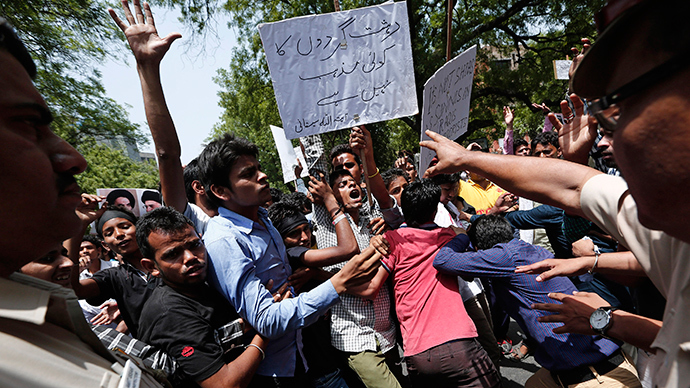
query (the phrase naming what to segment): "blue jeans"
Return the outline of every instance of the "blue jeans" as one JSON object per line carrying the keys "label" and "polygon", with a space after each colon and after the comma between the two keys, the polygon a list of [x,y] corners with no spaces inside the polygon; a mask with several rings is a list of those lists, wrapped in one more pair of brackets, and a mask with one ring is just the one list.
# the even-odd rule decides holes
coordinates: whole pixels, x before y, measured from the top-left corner
{"label": "blue jeans", "polygon": [[336,369],[336,370],[332,372],[317,378],[310,379],[311,386],[315,388],[349,388],[347,384],[343,378],[341,374],[340,369]]}

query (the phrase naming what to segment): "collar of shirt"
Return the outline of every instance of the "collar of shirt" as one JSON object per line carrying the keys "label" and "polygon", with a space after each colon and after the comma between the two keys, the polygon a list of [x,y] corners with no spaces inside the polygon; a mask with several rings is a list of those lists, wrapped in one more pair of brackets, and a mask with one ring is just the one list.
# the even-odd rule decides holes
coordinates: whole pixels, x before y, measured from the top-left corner
{"label": "collar of shirt", "polygon": [[21,274],[17,273],[12,275],[10,279],[0,278],[0,317],[10,319],[41,325],[45,322],[45,318],[51,293],[51,289],[57,289],[62,287]]}
{"label": "collar of shirt", "polygon": [[[250,234],[253,229],[254,229],[255,225],[254,221],[235,212],[223,207],[219,207],[218,211],[220,216],[231,221],[235,227],[237,227],[242,233],[246,234]],[[263,207],[259,207],[258,212],[258,218],[266,224],[268,220],[267,211]]]}
{"label": "collar of shirt", "polygon": [[493,182],[489,181],[490,182],[488,186],[485,188],[484,188],[480,185],[472,180],[473,179],[468,179],[468,181],[467,182],[471,184],[473,186],[475,186],[480,189],[484,191],[488,191],[494,186]]}

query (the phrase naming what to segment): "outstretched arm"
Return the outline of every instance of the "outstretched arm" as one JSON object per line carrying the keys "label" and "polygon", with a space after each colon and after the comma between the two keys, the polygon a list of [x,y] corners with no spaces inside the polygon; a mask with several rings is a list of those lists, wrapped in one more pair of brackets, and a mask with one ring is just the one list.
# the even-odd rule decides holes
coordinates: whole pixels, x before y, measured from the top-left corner
{"label": "outstretched arm", "polygon": [[439,163],[435,166],[428,169],[425,175],[430,176],[441,173],[452,173],[466,169],[481,174],[499,186],[512,193],[561,208],[569,214],[584,215],[580,207],[580,192],[585,183],[600,172],[585,166],[557,159],[543,158],[531,158],[506,155],[497,155],[479,152],[470,152],[460,145],[434,132],[429,131],[425,132],[432,140],[420,142],[420,145],[435,151],[439,159]]}
{"label": "outstretched arm", "polygon": [[112,8],[108,10],[112,18],[124,33],[136,59],[138,73],[140,78],[147,121],[152,135],[159,164],[161,186],[163,198],[167,205],[171,206],[180,212],[184,212],[187,204],[183,175],[183,169],[180,161],[181,149],[173,121],[166,103],[160,79],[160,63],[174,41],[182,36],[178,33],[172,33],[163,38],[158,35],[151,10],[148,3],[144,3],[142,10],[139,0],[133,0],[134,16],[126,0],[122,0],[123,10],[129,25],[120,19]]}
{"label": "outstretched arm", "polygon": [[[589,319],[594,310],[600,307],[610,306],[607,302],[595,293],[577,292],[573,295],[558,293],[550,293],[549,297],[561,303],[541,303],[532,305],[532,308],[549,312],[554,314],[541,316],[537,319],[541,322],[561,322],[565,324],[552,330],[555,334],[568,333],[577,333],[587,335],[592,335],[596,334],[590,327]],[[617,310],[612,313],[611,326],[606,335],[626,342],[654,353],[655,349],[651,349],[651,345],[662,326],[662,322],[630,313],[621,310]]]}

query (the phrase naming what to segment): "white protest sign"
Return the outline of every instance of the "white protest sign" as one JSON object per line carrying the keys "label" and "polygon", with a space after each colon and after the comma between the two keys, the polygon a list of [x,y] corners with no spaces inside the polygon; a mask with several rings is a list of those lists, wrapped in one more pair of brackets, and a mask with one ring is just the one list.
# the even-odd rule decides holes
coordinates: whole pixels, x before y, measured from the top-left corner
{"label": "white protest sign", "polygon": [[572,61],[570,60],[553,60],[554,71],[554,75],[555,79],[560,80],[569,80],[569,71]]}
{"label": "white protest sign", "polygon": [[[452,140],[456,139],[467,131],[470,102],[476,56],[476,45],[445,64],[426,82],[424,88],[422,116],[422,129],[421,140],[429,140],[425,133],[426,129],[438,133]],[[434,155],[433,151],[421,146],[420,163],[418,170],[421,176],[427,168]]]}
{"label": "white protest sign", "polygon": [[259,25],[259,30],[270,71],[279,111],[287,138],[291,139],[385,120],[417,114],[418,110],[406,2],[396,2],[381,5],[327,14],[306,16]]}
{"label": "white protest sign", "polygon": [[270,128],[272,132],[281,163],[281,167],[283,172],[284,183],[294,181],[296,178],[294,169],[297,165],[298,156],[297,151],[299,151],[299,155],[301,156],[300,161],[303,167],[302,176],[303,177],[308,175],[308,171],[304,167],[306,164],[301,148],[297,147],[293,147],[292,143],[286,138],[285,133],[282,128],[271,125]]}

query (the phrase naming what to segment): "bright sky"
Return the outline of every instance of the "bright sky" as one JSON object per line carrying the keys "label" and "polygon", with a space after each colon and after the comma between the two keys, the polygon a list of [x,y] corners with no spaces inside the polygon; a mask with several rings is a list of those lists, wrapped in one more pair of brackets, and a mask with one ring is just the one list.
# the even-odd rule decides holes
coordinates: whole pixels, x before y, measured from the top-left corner
{"label": "bright sky", "polygon": [[[205,45],[205,52],[199,54],[200,50],[194,47],[185,46],[184,42],[189,38],[184,26],[177,20],[178,12],[154,8],[153,11],[159,35],[164,36],[171,32],[181,32],[183,37],[175,41],[161,64],[161,76],[167,103],[176,126],[182,149],[181,163],[186,164],[201,152],[203,143],[222,114],[222,110],[218,105],[220,87],[212,81],[218,68],[228,68],[233,47],[237,44],[234,32],[227,27],[227,16],[219,19],[217,28],[218,38],[211,38]],[[128,56],[127,65],[117,61],[111,61],[102,66],[103,81],[108,96],[124,106],[130,104],[129,117],[131,121],[140,125],[145,134],[150,136],[146,122],[140,85],[133,56]],[[153,144],[152,139],[149,145],[140,146],[140,151],[153,152]]]}

